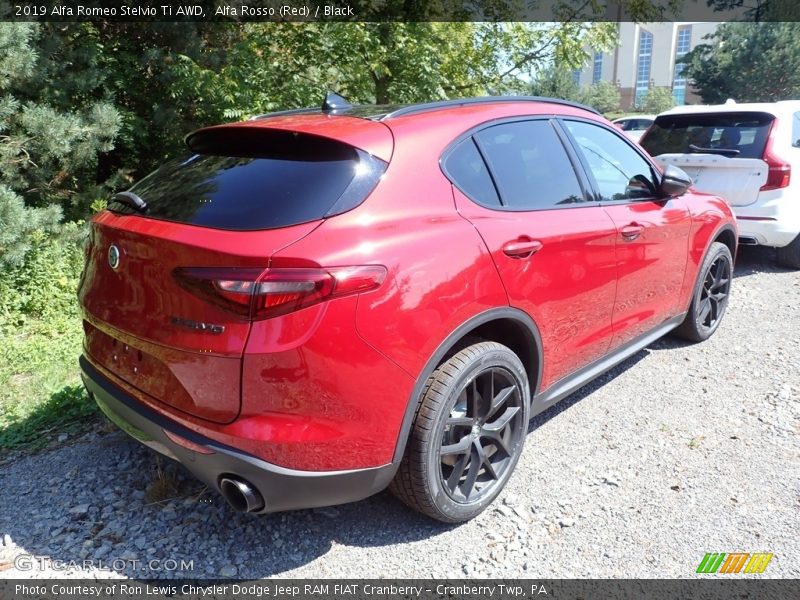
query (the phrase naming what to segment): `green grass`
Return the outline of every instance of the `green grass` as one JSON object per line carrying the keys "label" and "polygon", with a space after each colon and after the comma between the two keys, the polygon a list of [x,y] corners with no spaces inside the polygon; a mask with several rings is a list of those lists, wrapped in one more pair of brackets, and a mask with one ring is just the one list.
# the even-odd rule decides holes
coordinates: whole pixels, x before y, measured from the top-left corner
{"label": "green grass", "polygon": [[77,433],[90,426],[98,412],[94,403],[89,400],[80,383],[77,359],[80,355],[82,330],[76,292],[82,260],[80,247],[70,240],[42,239],[23,264],[0,269],[0,452],[21,447],[35,449],[43,446],[63,433]]}
{"label": "green grass", "polygon": [[79,380],[77,360],[80,353],[81,335],[80,322],[75,315],[58,323],[36,320],[29,321],[2,336],[0,340],[0,449],[6,450],[25,445],[37,448],[46,444],[48,440],[62,433],[72,433],[84,429],[96,411],[96,406],[88,398]]}

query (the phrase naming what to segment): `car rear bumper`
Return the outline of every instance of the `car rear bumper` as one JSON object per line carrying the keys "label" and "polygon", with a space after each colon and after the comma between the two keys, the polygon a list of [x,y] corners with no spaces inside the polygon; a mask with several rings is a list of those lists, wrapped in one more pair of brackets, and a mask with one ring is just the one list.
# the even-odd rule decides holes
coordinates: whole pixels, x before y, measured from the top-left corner
{"label": "car rear bumper", "polygon": [[146,406],[115,385],[82,355],[80,361],[83,382],[91,397],[110,420],[139,442],[181,463],[197,478],[213,489],[220,491],[220,480],[226,476],[246,481],[261,494],[265,507],[257,512],[274,512],[342,504],[363,499],[386,488],[394,475],[397,465],[392,464],[371,468],[342,471],[303,471],[284,468],[210,439],[175,422]]}
{"label": "car rear bumper", "polygon": [[800,233],[800,203],[796,197],[790,196],[782,190],[767,192],[761,192],[756,203],[745,206],[731,206],[736,216],[740,238],[753,239],[760,245],[782,247],[791,243]]}

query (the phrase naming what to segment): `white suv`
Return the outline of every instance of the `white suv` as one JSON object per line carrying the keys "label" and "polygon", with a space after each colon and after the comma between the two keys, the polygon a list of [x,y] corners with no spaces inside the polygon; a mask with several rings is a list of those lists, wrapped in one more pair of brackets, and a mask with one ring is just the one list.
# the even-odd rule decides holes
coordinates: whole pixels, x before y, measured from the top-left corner
{"label": "white suv", "polygon": [[659,163],[677,165],[694,179],[694,189],[721,196],[727,200],[737,216],[740,244],[773,246],[777,248],[778,261],[785,266],[800,270],[800,101],[738,104],[730,100],[724,105],[681,106],[660,114],[639,142]]}

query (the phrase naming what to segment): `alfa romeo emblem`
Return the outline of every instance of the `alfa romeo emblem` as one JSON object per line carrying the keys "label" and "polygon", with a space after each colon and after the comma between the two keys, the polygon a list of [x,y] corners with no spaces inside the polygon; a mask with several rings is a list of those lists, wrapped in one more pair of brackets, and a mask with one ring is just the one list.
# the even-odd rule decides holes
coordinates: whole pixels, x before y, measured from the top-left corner
{"label": "alfa romeo emblem", "polygon": [[116,245],[110,245],[108,252],[108,263],[112,269],[117,269],[119,265],[120,261],[120,251]]}

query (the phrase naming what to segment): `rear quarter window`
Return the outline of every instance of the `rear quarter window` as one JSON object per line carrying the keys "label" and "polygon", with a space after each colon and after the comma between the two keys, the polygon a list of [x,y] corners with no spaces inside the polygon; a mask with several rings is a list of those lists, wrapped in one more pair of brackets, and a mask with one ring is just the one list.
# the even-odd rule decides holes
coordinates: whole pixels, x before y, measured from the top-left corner
{"label": "rear quarter window", "polygon": [[738,151],[737,158],[762,158],[764,150],[774,116],[767,113],[745,112],[747,113],[718,113],[667,115],[658,117],[652,126],[638,143],[653,156],[676,153],[682,154],[693,153],[702,153],[702,149],[730,149]]}
{"label": "rear quarter window", "polygon": [[[258,129],[250,130],[220,129],[197,133],[187,141],[195,154],[168,162],[129,189],[146,203],[146,209],[137,213],[150,218],[230,230],[253,230],[279,228],[316,220],[351,209],[362,201],[373,189],[386,166],[382,161],[346,144],[326,138],[289,131]],[[116,212],[135,213],[131,206],[113,201],[108,207]]]}

